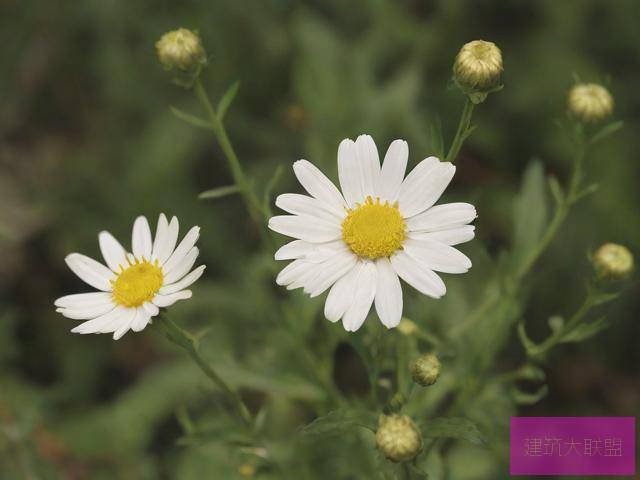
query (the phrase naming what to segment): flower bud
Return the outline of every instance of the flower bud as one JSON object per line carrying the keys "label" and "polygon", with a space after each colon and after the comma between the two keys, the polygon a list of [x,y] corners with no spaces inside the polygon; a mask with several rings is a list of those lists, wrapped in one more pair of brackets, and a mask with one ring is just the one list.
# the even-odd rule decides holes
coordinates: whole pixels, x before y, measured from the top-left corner
{"label": "flower bud", "polygon": [[598,122],[610,116],[613,112],[614,103],[613,98],[607,89],[600,85],[592,83],[580,83],[573,86],[569,92],[568,99],[568,109],[571,114],[580,120],[592,123]]}
{"label": "flower bud", "polygon": [[410,417],[403,415],[381,415],[379,419],[379,425],[376,434],[376,444],[378,449],[391,461],[398,462],[410,460],[416,456],[420,451],[422,447],[422,437],[417,427]]}
{"label": "flower bud", "polygon": [[633,256],[629,250],[624,246],[612,243],[608,243],[601,246],[595,253],[593,257],[593,263],[596,271],[599,276],[614,279],[622,279],[626,277],[633,271],[634,265],[634,261]]}
{"label": "flower bud", "polygon": [[453,68],[453,78],[458,87],[475,103],[480,103],[486,98],[487,94],[498,90],[502,87],[501,82],[501,77],[503,69],[503,64],[501,51],[494,43],[481,40],[475,40],[464,45],[456,57]]}
{"label": "flower bud", "polygon": [[398,331],[404,335],[409,336],[416,334],[419,330],[418,326],[412,321],[406,318],[402,318],[398,327]]}
{"label": "flower bud", "polygon": [[434,384],[439,377],[441,365],[436,355],[429,353],[419,356],[411,366],[411,372],[414,382],[422,386],[429,386]]}
{"label": "flower bud", "polygon": [[156,48],[159,59],[164,68],[168,70],[176,69],[182,72],[197,72],[207,63],[206,54],[199,37],[196,32],[183,28],[165,33],[156,43]]}

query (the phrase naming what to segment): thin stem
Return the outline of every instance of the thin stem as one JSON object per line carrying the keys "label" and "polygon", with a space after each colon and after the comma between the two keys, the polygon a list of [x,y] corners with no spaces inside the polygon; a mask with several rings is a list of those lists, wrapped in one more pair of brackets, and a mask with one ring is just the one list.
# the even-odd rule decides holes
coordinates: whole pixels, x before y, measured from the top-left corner
{"label": "thin stem", "polygon": [[265,217],[265,213],[259,200],[247,178],[228,136],[224,125],[220,120],[213,107],[200,79],[197,79],[194,86],[196,96],[205,109],[213,131],[226,159],[235,183],[239,189],[245,203],[253,220],[261,231],[263,230],[263,221]]}
{"label": "thin stem", "polygon": [[200,355],[196,339],[191,335],[179,327],[165,315],[160,315],[158,323],[163,327],[169,339],[174,343],[185,350],[193,361],[198,365],[203,372],[223,393],[234,408],[245,426],[249,427],[252,423],[252,416],[237,391],[233,389],[224,381],[207,361]]}
{"label": "thin stem", "polygon": [[467,98],[463,110],[459,123],[458,128],[448,153],[447,154],[445,160],[453,163],[457,157],[462,146],[467,137],[474,108],[473,102]]}

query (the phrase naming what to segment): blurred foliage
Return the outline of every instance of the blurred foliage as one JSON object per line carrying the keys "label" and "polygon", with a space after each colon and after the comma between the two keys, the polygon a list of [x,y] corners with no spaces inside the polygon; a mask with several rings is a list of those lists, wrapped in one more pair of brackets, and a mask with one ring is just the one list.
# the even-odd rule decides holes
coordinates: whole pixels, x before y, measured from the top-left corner
{"label": "blurred foliage", "polygon": [[[46,2],[9,0],[1,5],[0,76],[0,326],[0,479],[108,479],[297,478],[375,478],[396,472],[375,450],[373,434],[350,408],[372,406],[372,397],[389,395],[406,373],[390,371],[426,349],[438,348],[444,368],[436,386],[414,392],[405,412],[437,426],[417,467],[431,478],[469,479],[502,478],[508,474],[508,416],[638,416],[640,403],[639,300],[637,281],[609,310],[610,328],[582,343],[567,343],[554,348],[543,367],[519,369],[527,355],[516,334],[515,321],[524,318],[531,342],[540,343],[553,328],[552,316],[570,317],[583,300],[589,268],[586,254],[607,240],[625,244],[638,256],[640,241],[638,136],[640,31],[637,27],[640,5],[632,0],[538,1],[326,1]],[[473,122],[479,126],[462,150],[456,177],[444,200],[467,201],[478,207],[477,240],[462,247],[475,264],[468,276],[447,278],[448,294],[437,303],[406,290],[405,314],[421,328],[417,337],[390,331],[383,347],[380,384],[368,385],[366,350],[382,328],[373,320],[354,337],[322,319],[322,300],[279,291],[273,281],[272,262],[257,250],[259,240],[237,195],[199,201],[198,193],[232,184],[221,153],[207,130],[193,128],[172,115],[169,106],[188,112],[202,112],[191,94],[173,85],[156,60],[153,44],[163,32],[181,26],[198,29],[211,59],[202,81],[216,99],[237,79],[241,87],[226,117],[228,132],[254,183],[262,190],[278,165],[286,168],[274,191],[298,191],[289,164],[306,157],[336,179],[336,149],[340,139],[370,132],[381,150],[395,137],[409,141],[411,166],[441,147],[431,141],[431,126],[440,122],[448,145],[463,105],[460,93],[447,88],[453,59],[463,43],[480,37],[498,43],[504,54],[506,88],[478,108]],[[178,216],[183,224],[202,226],[201,249],[207,273],[194,289],[194,299],[172,309],[172,318],[193,331],[209,328],[200,348],[228,382],[240,389],[253,412],[260,412],[259,447],[251,446],[223,414],[223,401],[204,376],[153,327],[114,343],[106,336],[69,335],[73,323],[54,312],[53,299],[85,288],[65,267],[63,257],[72,250],[98,256],[96,233],[106,228],[125,240],[134,217],[143,213],[155,219],[160,212]],[[555,242],[535,266],[519,295],[491,312],[492,322],[513,322],[498,339],[492,326],[481,323],[453,347],[443,341],[502,274],[506,250],[526,252],[545,225],[552,205],[545,178],[553,176],[565,183],[570,166],[570,148],[552,120],[564,116],[565,96],[574,72],[588,81],[609,81],[623,129],[596,146],[586,162],[587,175],[600,189],[574,207]],[[344,430],[323,432],[338,417]]]}

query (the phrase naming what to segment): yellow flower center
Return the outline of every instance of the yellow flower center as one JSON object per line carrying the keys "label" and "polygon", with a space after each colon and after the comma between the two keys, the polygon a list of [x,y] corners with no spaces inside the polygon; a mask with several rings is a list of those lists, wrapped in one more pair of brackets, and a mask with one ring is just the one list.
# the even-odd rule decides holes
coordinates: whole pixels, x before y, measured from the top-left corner
{"label": "yellow flower center", "polygon": [[113,288],[112,293],[115,303],[127,307],[138,307],[147,301],[151,301],[155,295],[160,289],[163,283],[163,274],[157,260],[152,264],[142,257],[142,262],[135,258],[135,263],[131,263],[127,258],[129,265],[126,269],[120,266],[121,270],[117,277],[112,283]]}
{"label": "yellow flower center", "polygon": [[402,247],[402,243],[406,236],[405,231],[405,222],[399,211],[397,202],[391,206],[387,200],[383,205],[378,197],[375,202],[370,195],[363,204],[357,204],[356,209],[348,209],[348,214],[342,223],[342,238],[356,255],[373,259],[389,256],[398,249]]}

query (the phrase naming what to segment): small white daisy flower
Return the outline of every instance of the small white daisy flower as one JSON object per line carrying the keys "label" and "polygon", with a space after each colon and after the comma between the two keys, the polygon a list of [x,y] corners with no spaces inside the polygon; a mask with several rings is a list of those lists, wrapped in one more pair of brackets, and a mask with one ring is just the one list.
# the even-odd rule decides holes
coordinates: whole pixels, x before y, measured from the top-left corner
{"label": "small white daisy flower", "polygon": [[445,284],[436,272],[465,273],[471,266],[471,260],[452,246],[471,240],[474,236],[474,226],[468,224],[477,217],[475,207],[466,203],[453,203],[434,206],[454,175],[456,166],[433,157],[423,160],[404,178],[408,157],[408,144],[402,140],[392,141],[381,168],[376,145],[370,136],[362,135],[355,141],[344,139],[338,147],[338,172],[342,192],[316,167],[306,160],[299,160],[292,165],[296,176],[309,195],[283,194],[276,199],[276,205],[290,214],[272,217],[268,224],[272,230],[296,239],[280,248],[275,255],[275,260],[294,260],[279,273],[276,282],[290,289],[303,288],[312,298],[331,288],[325,304],[324,315],[335,323],[341,318],[346,331],[357,331],[364,322],[373,302],[381,322],[388,328],[396,327],[402,318],[403,300],[399,277],[425,295],[440,299],[446,292]]}
{"label": "small white daisy flower", "polygon": [[77,253],[68,254],[65,260],[70,269],[86,283],[101,291],[64,296],[55,301],[56,310],[66,317],[78,320],[89,320],[70,330],[76,333],[113,333],[113,339],[119,339],[130,329],[136,332],[144,329],[154,316],[158,315],[160,308],[167,307],[179,300],[190,298],[193,292],[186,289],[199,278],[205,269],[203,265],[190,272],[200,251],[195,245],[199,235],[199,227],[192,227],[176,248],[179,228],[178,218],[173,217],[169,223],[165,215],[160,214],[155,237],[153,241],[147,219],[142,215],[135,220],[132,236],[132,253],[128,253],[109,232],[101,231],[98,237],[101,251],[108,268],[90,257]]}

